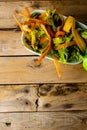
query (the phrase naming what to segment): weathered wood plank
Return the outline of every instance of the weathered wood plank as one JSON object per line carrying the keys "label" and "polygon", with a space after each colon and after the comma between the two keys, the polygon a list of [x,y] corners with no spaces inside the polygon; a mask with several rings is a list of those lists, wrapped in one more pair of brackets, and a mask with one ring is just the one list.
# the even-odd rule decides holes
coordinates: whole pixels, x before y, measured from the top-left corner
{"label": "weathered wood plank", "polygon": [[14,112],[18,111],[16,112],[21,111],[36,111],[37,105],[35,103],[38,97],[37,96],[37,92],[38,86],[36,85],[0,85],[0,112],[11,112],[16,111]]}
{"label": "weathered wood plank", "polygon": [[40,86],[39,91],[39,97],[38,104],[39,108],[38,106],[38,111],[60,111],[75,110],[87,110],[87,84],[53,84],[55,85],[49,84],[44,84]]}
{"label": "weathered wood plank", "polygon": [[62,72],[62,74],[61,78],[58,78],[55,67],[53,61],[46,59],[45,58],[40,66],[36,66],[36,65],[35,61],[37,57],[32,56],[34,57],[26,56],[28,57],[0,57],[0,84],[8,84],[29,83],[68,83],[75,82],[73,83],[84,82],[82,83],[87,82],[87,72],[83,70],[82,65],[83,64],[75,65],[66,65],[60,64]]}
{"label": "weathered wood plank", "polygon": [[31,111],[64,111],[81,110],[87,110],[87,84],[44,84],[42,85],[36,84],[28,85],[0,85],[0,112],[8,112]]}
{"label": "weathered wood plank", "polygon": [[76,112],[78,113],[74,112],[37,112],[33,113],[35,112],[29,113],[0,113],[0,129],[3,130],[10,130],[8,129],[17,130],[34,130],[32,129],[39,130],[87,130],[87,112],[83,112],[85,111],[81,112]]}
{"label": "weathered wood plank", "polygon": [[19,31],[0,31],[0,56],[15,55],[34,55],[32,53],[25,49],[21,42],[21,32]]}
{"label": "weathered wood plank", "polygon": [[72,15],[76,17],[76,19],[84,23],[85,25],[87,22],[87,2],[85,0],[81,1],[79,0],[69,1],[71,0],[63,1],[64,0],[60,1],[52,1],[48,0],[50,1],[16,1],[12,2],[14,1],[8,2],[0,2],[0,28],[14,28],[18,27],[18,26],[14,19],[13,18],[13,13],[17,12],[19,10],[23,10],[24,7],[27,6],[29,7],[30,11],[32,11],[36,9],[47,9],[56,8],[59,13],[63,14],[69,16],[67,15]]}

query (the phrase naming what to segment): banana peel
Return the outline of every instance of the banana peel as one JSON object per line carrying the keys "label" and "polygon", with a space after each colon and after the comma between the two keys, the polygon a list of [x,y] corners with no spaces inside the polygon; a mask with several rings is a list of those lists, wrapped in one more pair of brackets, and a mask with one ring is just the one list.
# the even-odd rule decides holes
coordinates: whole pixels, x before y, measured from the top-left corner
{"label": "banana peel", "polygon": [[66,19],[63,29],[63,31],[66,31],[64,32],[69,33],[71,28],[72,28],[73,18],[72,16],[68,16]]}
{"label": "banana peel", "polygon": [[63,29],[66,33],[69,33],[72,28],[72,34],[74,38],[74,40],[75,40],[77,45],[82,52],[83,54],[86,48],[86,44],[82,37],[80,36],[78,32],[75,28],[75,18],[71,16],[70,16],[66,19]]}
{"label": "banana peel", "polygon": [[76,42],[80,50],[84,53],[84,52],[86,48],[86,44],[82,37],[80,36],[78,32],[75,28],[75,18],[73,18],[72,29],[72,35],[73,35]]}

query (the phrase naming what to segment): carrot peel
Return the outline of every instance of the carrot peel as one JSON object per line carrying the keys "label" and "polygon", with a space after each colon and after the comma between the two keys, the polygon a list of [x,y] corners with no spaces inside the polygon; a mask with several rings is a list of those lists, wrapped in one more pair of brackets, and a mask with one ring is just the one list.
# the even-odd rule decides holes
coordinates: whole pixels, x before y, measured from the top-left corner
{"label": "carrot peel", "polygon": [[65,36],[65,32],[63,31],[58,30],[55,34],[55,37],[62,36],[64,37]]}
{"label": "carrot peel", "polygon": [[60,66],[58,60],[59,59],[55,56],[53,56],[54,62],[58,76],[60,79],[61,75],[61,71]]}
{"label": "carrot peel", "polygon": [[61,49],[65,47],[70,47],[68,46],[76,45],[76,41],[74,39],[73,41],[67,42],[62,44],[55,48],[55,50],[57,50]]}

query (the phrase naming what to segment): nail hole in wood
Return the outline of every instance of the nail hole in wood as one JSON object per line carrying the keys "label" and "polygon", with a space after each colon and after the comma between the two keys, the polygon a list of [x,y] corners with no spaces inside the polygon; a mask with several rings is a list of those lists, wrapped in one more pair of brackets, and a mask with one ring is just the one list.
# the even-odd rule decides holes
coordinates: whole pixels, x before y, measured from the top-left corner
{"label": "nail hole in wood", "polygon": [[51,104],[50,103],[46,103],[45,105],[44,103],[44,107],[49,108],[47,107],[51,107]]}
{"label": "nail hole in wood", "polygon": [[6,126],[11,126],[11,122],[6,122],[6,124],[5,122]]}
{"label": "nail hole in wood", "polygon": [[28,102],[26,100],[25,104],[28,105]]}
{"label": "nail hole in wood", "polygon": [[29,93],[29,90],[27,89],[24,90],[25,93]]}
{"label": "nail hole in wood", "polygon": [[74,104],[64,104],[62,105],[64,109],[72,108]]}
{"label": "nail hole in wood", "polygon": [[32,102],[26,99],[24,101],[25,105],[27,105],[32,106]]}

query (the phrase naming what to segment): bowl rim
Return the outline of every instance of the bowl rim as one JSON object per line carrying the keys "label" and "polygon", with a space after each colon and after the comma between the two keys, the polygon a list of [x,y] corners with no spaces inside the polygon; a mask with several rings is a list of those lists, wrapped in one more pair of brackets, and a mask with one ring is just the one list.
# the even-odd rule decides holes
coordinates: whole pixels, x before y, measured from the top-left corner
{"label": "bowl rim", "polygon": [[[22,44],[27,50],[36,55],[42,56],[41,55],[41,54],[32,50],[28,47],[27,43],[25,43],[24,38],[24,33],[22,32],[21,36],[21,40]],[[82,60],[81,60],[77,62],[73,62],[69,63],[71,62],[67,62],[64,64],[72,65],[76,65],[82,63]],[[81,26],[79,27],[86,28],[87,30],[87,26],[84,24],[78,21],[75,21]],[[39,10],[35,10],[31,12],[33,13],[36,12],[40,12],[41,13],[45,11],[46,10],[37,9]],[[53,58],[46,56],[45,58],[50,59],[48,60],[53,60]],[[67,16],[63,15],[65,19],[66,17],[67,19]],[[60,60],[59,62],[63,64]],[[26,45],[25,46],[25,44],[26,44]]]}

